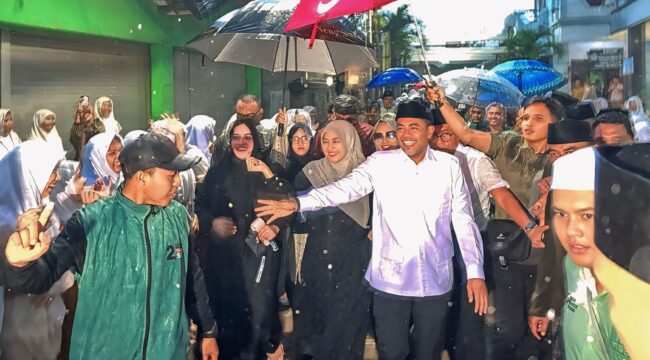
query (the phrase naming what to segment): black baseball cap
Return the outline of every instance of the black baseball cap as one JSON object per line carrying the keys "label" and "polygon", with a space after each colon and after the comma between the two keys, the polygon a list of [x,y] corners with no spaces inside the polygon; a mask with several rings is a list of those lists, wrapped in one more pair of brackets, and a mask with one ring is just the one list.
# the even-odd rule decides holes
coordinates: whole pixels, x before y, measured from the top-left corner
{"label": "black baseball cap", "polygon": [[382,96],[382,99],[388,97],[395,97],[394,92],[390,90],[386,90],[386,92],[385,90]]}
{"label": "black baseball cap", "polygon": [[163,135],[152,133],[147,133],[139,136],[125,145],[119,156],[119,159],[122,165],[122,170],[125,176],[134,174],[138,171],[146,170],[154,168],[161,168],[166,170],[179,172],[187,170],[200,162],[200,157],[181,154],[175,144],[169,139]]}

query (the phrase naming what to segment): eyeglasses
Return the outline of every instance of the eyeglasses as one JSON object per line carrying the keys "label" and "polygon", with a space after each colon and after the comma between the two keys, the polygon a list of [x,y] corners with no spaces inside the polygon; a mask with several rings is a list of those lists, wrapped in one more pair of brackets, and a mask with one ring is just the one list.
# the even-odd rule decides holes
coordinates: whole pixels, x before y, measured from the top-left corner
{"label": "eyeglasses", "polygon": [[304,135],[306,136],[298,137],[291,137],[291,142],[294,143],[308,143],[311,139],[311,137]]}
{"label": "eyeglasses", "polygon": [[443,142],[447,142],[451,140],[452,135],[449,133],[443,132],[445,133],[442,133],[434,134],[434,139],[439,139],[443,141]]}
{"label": "eyeglasses", "polygon": [[236,113],[237,120],[238,119],[250,119],[254,118],[257,114],[259,114],[262,109],[263,108],[259,108],[256,112],[247,114]]}
{"label": "eyeglasses", "polygon": [[375,133],[373,136],[373,140],[376,142],[382,141],[384,139],[396,139],[396,131],[390,131],[386,133]]}
{"label": "eyeglasses", "polygon": [[245,135],[240,135],[236,134],[231,136],[231,142],[252,142],[253,140],[253,136],[249,134]]}

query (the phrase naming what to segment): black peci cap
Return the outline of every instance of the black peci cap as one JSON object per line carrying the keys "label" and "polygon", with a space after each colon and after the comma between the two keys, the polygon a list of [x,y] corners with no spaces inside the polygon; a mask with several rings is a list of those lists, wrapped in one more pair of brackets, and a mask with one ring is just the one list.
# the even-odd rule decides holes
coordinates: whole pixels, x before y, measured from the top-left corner
{"label": "black peci cap", "polygon": [[181,154],[177,147],[171,140],[164,136],[157,134],[147,133],[139,136],[130,142],[126,144],[120,154],[119,159],[122,165],[122,170],[125,176],[132,175],[138,171],[146,170],[154,168],[161,168],[166,170],[182,172],[189,169],[193,166],[200,162],[200,157],[185,155]]}
{"label": "black peci cap", "polygon": [[397,108],[396,115],[396,119],[403,118],[418,118],[426,120],[428,124],[433,124],[433,115],[429,107],[429,105],[419,98],[415,98],[400,102]]}
{"label": "black peci cap", "polygon": [[382,99],[388,97],[395,97],[394,92],[390,90],[386,90],[386,92],[385,90],[382,96]]}
{"label": "black peci cap", "polygon": [[586,122],[577,120],[567,119],[558,122],[549,124],[548,129],[547,143],[551,145],[564,144],[582,142],[593,142],[592,130],[590,125]]}

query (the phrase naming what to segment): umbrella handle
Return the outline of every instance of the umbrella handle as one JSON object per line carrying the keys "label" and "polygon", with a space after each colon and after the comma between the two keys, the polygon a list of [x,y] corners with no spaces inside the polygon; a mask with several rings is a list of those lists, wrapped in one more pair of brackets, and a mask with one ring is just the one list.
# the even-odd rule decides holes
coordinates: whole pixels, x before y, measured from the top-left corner
{"label": "umbrella handle", "polygon": [[[283,83],[283,87],[281,103],[281,109],[284,110],[285,108],[285,100],[287,84],[288,61],[289,53],[290,37],[286,36],[286,43],[285,60],[284,64]],[[278,133],[277,131],[278,136],[282,136],[284,133],[284,124],[280,123],[282,124],[278,124]]]}

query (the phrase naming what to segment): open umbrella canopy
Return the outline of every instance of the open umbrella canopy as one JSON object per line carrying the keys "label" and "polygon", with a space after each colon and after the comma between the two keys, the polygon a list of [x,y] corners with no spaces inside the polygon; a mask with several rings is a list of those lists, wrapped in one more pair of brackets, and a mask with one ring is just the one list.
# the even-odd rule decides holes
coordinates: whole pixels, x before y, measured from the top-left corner
{"label": "open umbrella canopy", "polygon": [[438,76],[437,81],[445,90],[447,97],[459,103],[484,107],[488,105],[492,102],[501,102],[505,107],[514,108],[518,108],[521,104],[524,98],[523,94],[512,84],[507,80],[493,72],[488,70],[473,68],[467,68],[448,71]]}
{"label": "open umbrella canopy", "polygon": [[333,75],[349,70],[369,68],[378,66],[373,50],[366,47],[365,34],[360,31],[346,18],[333,19],[319,24],[315,43],[312,49],[307,48],[312,29],[304,28],[284,33],[284,29],[299,0],[256,0],[239,9],[225,15],[213,23],[211,27],[191,41],[188,45],[202,52],[215,61],[229,62],[248,65],[265,69],[274,72],[285,71],[285,58],[287,71],[315,72]]}
{"label": "open umbrella canopy", "polygon": [[367,88],[373,88],[392,85],[416,82],[420,82],[423,78],[415,71],[411,69],[407,68],[402,68],[398,67],[389,69],[377,75],[367,84]]}
{"label": "open umbrella canopy", "polygon": [[376,9],[396,0],[356,0],[352,1],[336,0],[325,1],[319,0],[302,0],[296,9],[295,13],[287,23],[286,30],[289,31],[311,25],[323,21],[352,14],[364,12],[371,10]]}
{"label": "open umbrella canopy", "polygon": [[513,60],[499,64],[491,70],[505,78],[518,88],[526,96],[540,95],[550,91],[559,88],[567,82],[566,77],[561,74],[547,64],[536,60]]}

